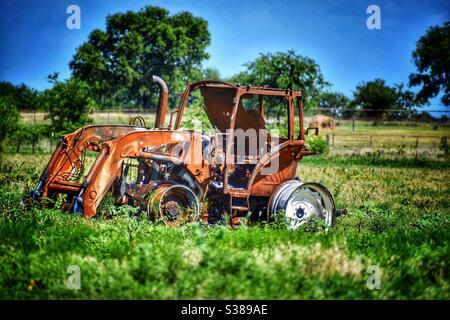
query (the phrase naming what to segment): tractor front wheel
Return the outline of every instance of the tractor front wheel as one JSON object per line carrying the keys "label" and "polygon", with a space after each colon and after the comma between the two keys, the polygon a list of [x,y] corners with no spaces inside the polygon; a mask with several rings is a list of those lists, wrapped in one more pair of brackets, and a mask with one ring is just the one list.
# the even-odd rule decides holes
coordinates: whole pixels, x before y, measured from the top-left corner
{"label": "tractor front wheel", "polygon": [[167,226],[176,227],[186,223],[199,220],[200,216],[200,208],[198,198],[191,189],[183,185],[177,184],[164,184],[157,187],[148,198],[147,205],[147,214],[152,218],[156,220],[161,219]]}

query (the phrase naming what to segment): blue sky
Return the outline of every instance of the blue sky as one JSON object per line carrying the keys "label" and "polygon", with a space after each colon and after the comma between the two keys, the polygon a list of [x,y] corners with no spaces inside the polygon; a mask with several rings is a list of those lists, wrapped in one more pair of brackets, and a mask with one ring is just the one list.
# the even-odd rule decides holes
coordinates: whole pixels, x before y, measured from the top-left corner
{"label": "blue sky", "polygon": [[[2,0],[0,6],[0,80],[7,80],[16,84],[23,83],[38,89],[45,89],[51,85],[45,79],[50,72],[58,71],[63,79],[70,76],[68,64],[77,47],[85,41],[89,33],[95,28],[105,29],[105,17],[109,14],[139,9],[149,4],[165,7],[172,13],[187,10],[208,20],[212,41],[208,51],[212,57],[203,65],[216,67],[225,78],[242,70],[242,64],[255,58],[261,53],[294,50],[313,59],[320,65],[326,80],[333,84],[330,89],[342,92],[350,96],[358,82],[382,78],[390,85],[407,81],[408,75],[416,70],[411,61],[411,53],[415,47],[415,43],[428,27],[440,24],[450,19],[450,1],[368,1],[364,0],[270,1],[265,0],[253,1],[162,0],[158,1],[130,0],[86,0],[36,0],[22,1]],[[81,13],[81,30],[68,30],[66,26],[67,8],[70,4],[80,5]],[[381,10],[381,30],[369,30],[366,26],[367,15],[366,10],[370,4],[377,4]],[[438,99],[434,99],[431,108],[440,108]]]}

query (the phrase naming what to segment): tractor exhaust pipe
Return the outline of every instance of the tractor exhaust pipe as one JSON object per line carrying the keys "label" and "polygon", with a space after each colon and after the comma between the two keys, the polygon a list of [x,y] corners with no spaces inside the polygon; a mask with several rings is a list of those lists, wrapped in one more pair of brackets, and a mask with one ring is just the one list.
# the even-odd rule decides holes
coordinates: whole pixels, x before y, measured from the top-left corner
{"label": "tractor exhaust pipe", "polygon": [[154,75],[153,74],[152,79],[153,83],[156,83],[160,88],[161,89],[159,98],[159,102],[154,125],[155,128],[159,128],[164,125],[164,122],[168,104],[169,91],[166,83],[161,77]]}

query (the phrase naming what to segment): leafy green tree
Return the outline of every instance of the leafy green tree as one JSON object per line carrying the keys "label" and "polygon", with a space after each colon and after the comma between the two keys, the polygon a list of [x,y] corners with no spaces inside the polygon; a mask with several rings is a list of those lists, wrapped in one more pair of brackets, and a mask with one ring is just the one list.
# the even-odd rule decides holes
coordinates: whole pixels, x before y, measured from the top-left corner
{"label": "leafy green tree", "polygon": [[397,101],[396,110],[390,113],[390,118],[399,119],[405,119],[410,117],[413,113],[413,107],[418,106],[418,103],[416,99],[416,95],[412,91],[405,89],[405,84],[401,83],[393,86],[397,93]]}
{"label": "leafy green tree", "polygon": [[428,29],[426,34],[420,38],[412,55],[413,61],[419,72],[411,74],[409,78],[410,87],[421,86],[416,98],[418,102],[428,104],[430,98],[436,97],[441,93],[443,93],[441,100],[446,107],[450,105],[450,41],[450,22],[445,22],[443,26],[435,26]]}
{"label": "leafy green tree", "polygon": [[47,125],[27,125],[19,124],[14,132],[11,136],[11,140],[13,140],[16,144],[16,153],[20,152],[21,147],[23,143],[30,143],[32,148],[32,152],[34,153],[36,148],[37,143],[42,139],[47,136],[48,138],[48,129],[49,129]]}
{"label": "leafy green tree", "polygon": [[[324,88],[330,84],[326,82],[318,64],[312,59],[305,56],[299,55],[293,50],[290,50],[285,53],[281,52],[262,54],[255,60],[244,64],[246,70],[232,77],[230,80],[244,85],[266,86],[278,88],[289,88],[295,90],[301,89],[303,91],[305,108],[314,108],[318,107],[320,93]],[[276,104],[275,111],[278,118],[284,109],[283,104]],[[268,105],[267,112],[271,111]]]}
{"label": "leafy green tree", "polygon": [[218,69],[214,68],[203,68],[205,69],[201,69],[201,78],[198,80],[207,80],[205,79],[212,80],[219,80],[221,79],[221,75]]}
{"label": "leafy green tree", "polygon": [[390,87],[386,85],[384,80],[380,79],[376,79],[368,82],[363,82],[356,86],[356,90],[354,93],[354,98],[352,102],[352,105],[363,110],[363,114],[367,117],[379,119],[384,113],[390,109],[395,109],[398,105],[398,94],[395,88]]}
{"label": "leafy green tree", "polygon": [[166,9],[152,6],[148,6],[139,11],[113,14],[106,18],[106,32],[98,29],[91,32],[88,40],[78,48],[70,64],[73,76],[85,81],[92,87],[95,99],[102,105],[121,104],[129,102],[149,108],[151,104],[156,104],[156,98],[154,94],[158,89],[152,84],[152,75],[156,74],[163,77],[168,83],[172,92],[176,92],[185,86],[192,73],[200,68],[202,60],[210,57],[205,51],[211,40],[207,21],[188,12],[181,12],[171,16]]}
{"label": "leafy green tree", "polygon": [[412,91],[405,89],[405,85],[402,83],[394,85],[394,86],[398,96],[397,108],[403,110],[408,110],[406,111],[412,110],[413,107],[418,106],[418,104],[415,98],[415,94]]}
{"label": "leafy green tree", "polygon": [[0,152],[2,149],[2,144],[6,137],[14,133],[17,128],[18,123],[20,118],[20,115],[16,107],[12,98],[8,96],[0,96]]}
{"label": "leafy green tree", "polygon": [[0,84],[0,97],[10,97],[12,101],[18,110],[38,110],[43,108],[42,101],[40,93],[36,90],[29,87],[24,84],[18,85],[14,85],[11,83],[3,80]]}
{"label": "leafy green tree", "polygon": [[14,131],[11,136],[12,140],[16,142],[16,153],[19,153],[22,145],[25,142],[31,141],[32,139],[32,134],[33,134],[29,129],[28,131],[28,126],[23,125],[19,124],[17,127],[17,130]]}
{"label": "leafy green tree", "polygon": [[83,126],[90,122],[89,113],[96,108],[96,104],[91,94],[88,84],[76,78],[71,78],[71,79],[61,82],[56,79],[53,80],[53,87],[44,92],[45,102],[50,113],[46,117],[51,120],[51,129],[60,134],[74,131],[81,126]]}
{"label": "leafy green tree", "polygon": [[350,104],[350,99],[342,93],[338,92],[333,92],[327,91],[320,94],[319,99],[319,107],[322,113],[335,117],[340,116],[344,116],[348,113],[348,109]]}

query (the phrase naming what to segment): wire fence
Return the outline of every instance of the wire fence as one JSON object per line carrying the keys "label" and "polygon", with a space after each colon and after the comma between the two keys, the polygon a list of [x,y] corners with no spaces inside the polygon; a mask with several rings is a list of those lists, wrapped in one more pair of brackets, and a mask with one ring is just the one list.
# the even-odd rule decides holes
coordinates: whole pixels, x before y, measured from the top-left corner
{"label": "wire fence", "polygon": [[413,156],[416,158],[423,156],[439,156],[448,154],[449,150],[449,136],[445,135],[421,135],[399,134],[345,134],[326,133],[326,141],[333,153],[341,154],[346,153],[355,154],[379,152],[381,151],[386,154],[405,156]]}
{"label": "wire fence", "polygon": [[[331,127],[324,126],[320,131],[333,154],[350,154],[380,151],[387,154],[396,154],[416,157],[423,156],[438,156],[449,152],[450,123],[449,110],[424,110],[428,113],[424,115],[420,111],[412,110],[392,110],[382,114],[376,110],[348,110],[344,112],[334,109],[311,109],[304,112],[305,127],[314,122],[314,116],[323,115],[331,117],[333,122]],[[105,110],[96,111],[91,114],[94,124],[128,124],[135,116],[142,116],[146,121],[148,128],[153,125],[155,114],[153,110],[124,109],[125,110]],[[52,152],[60,137],[52,134],[32,143],[25,141],[10,141],[10,151],[15,152]],[[21,112],[23,124],[35,125],[40,124],[50,124],[46,118],[46,113],[37,111]],[[283,119],[270,118],[266,121],[276,121],[283,126]]]}
{"label": "wire fence", "polygon": [[[401,109],[384,111],[373,109],[350,109],[323,108],[319,109],[304,109],[304,117],[312,117],[316,115],[323,115],[330,116],[337,120],[351,121],[353,127],[357,127],[359,122],[365,122],[369,121],[378,122],[393,122],[412,123],[415,125],[422,123],[438,123],[450,125],[450,110],[435,109],[423,110],[418,110],[414,109],[408,110]],[[127,122],[134,117],[139,116],[143,116],[153,120],[155,115],[155,110],[151,109],[110,109],[106,110],[97,110],[92,112],[90,116],[96,124],[119,124]],[[47,112],[32,110],[26,110],[21,112],[22,121],[25,123],[36,124],[47,124],[51,122],[46,118]]]}

